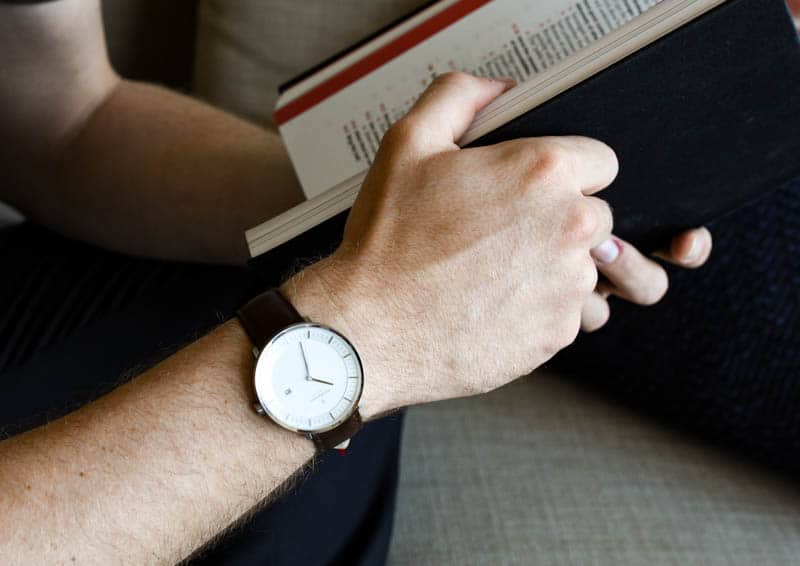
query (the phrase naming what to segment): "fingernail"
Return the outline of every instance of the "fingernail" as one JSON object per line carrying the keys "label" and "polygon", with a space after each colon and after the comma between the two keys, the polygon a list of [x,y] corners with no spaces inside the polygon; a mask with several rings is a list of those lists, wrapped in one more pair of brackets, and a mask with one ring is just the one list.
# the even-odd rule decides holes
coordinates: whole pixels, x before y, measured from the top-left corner
{"label": "fingernail", "polygon": [[619,255],[620,250],[618,245],[613,238],[609,238],[590,251],[591,255],[598,263],[607,264],[614,262]]}
{"label": "fingernail", "polygon": [[697,259],[700,252],[700,243],[698,237],[693,237],[691,245],[686,255],[683,260],[684,263],[689,263]]}

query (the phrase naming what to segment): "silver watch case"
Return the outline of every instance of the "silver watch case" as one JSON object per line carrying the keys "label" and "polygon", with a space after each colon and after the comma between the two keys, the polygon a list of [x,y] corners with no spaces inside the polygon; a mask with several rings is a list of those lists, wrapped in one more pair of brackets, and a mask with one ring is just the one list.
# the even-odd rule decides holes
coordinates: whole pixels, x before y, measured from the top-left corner
{"label": "silver watch case", "polygon": [[[325,325],[312,322],[303,322],[290,325],[275,334],[265,346],[259,350],[255,345],[252,350],[253,354],[256,359],[254,370],[254,384],[257,400],[252,407],[260,415],[267,417],[277,425],[290,431],[308,436],[333,430],[345,422],[358,410],[363,388],[364,375],[362,363],[357,350],[347,338],[337,331]],[[259,370],[262,354],[282,336],[291,331],[302,328],[311,329],[321,329],[334,334],[344,341],[352,349],[361,377],[350,410],[330,425],[314,430],[294,428],[285,424],[276,418],[262,401],[259,392]]]}

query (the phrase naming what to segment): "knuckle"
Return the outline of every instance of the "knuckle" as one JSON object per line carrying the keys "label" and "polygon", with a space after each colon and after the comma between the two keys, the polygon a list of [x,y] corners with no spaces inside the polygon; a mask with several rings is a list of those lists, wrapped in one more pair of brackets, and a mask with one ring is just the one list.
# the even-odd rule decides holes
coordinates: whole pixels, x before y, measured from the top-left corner
{"label": "knuckle", "polygon": [[535,149],[532,149],[531,140],[521,139],[513,139],[497,143],[493,146],[504,163],[510,163],[519,168],[524,167],[526,171],[532,169],[535,162]]}
{"label": "knuckle", "polygon": [[591,333],[595,332],[599,330],[606,325],[609,319],[610,315],[607,311],[593,317],[590,321],[583,325],[582,330],[587,333]]}
{"label": "knuckle", "polygon": [[606,325],[610,319],[610,311],[607,307],[598,319],[598,323],[597,327],[593,329],[593,331],[598,330]]}
{"label": "knuckle", "polygon": [[569,159],[568,150],[556,143],[545,139],[533,138],[531,139],[521,139],[503,142],[497,146],[500,150],[500,155],[506,170],[513,170],[520,180],[520,191],[522,196],[538,198],[544,188],[552,193],[554,188],[571,186],[568,168]]}
{"label": "knuckle", "polygon": [[387,150],[392,151],[399,149],[413,142],[418,128],[413,119],[406,117],[394,123],[385,133],[381,141],[381,146]]}
{"label": "knuckle", "polygon": [[564,227],[564,233],[568,240],[574,242],[583,242],[591,239],[597,231],[600,225],[600,220],[594,208],[585,199],[581,198],[568,206]]}
{"label": "knuckle", "polygon": [[569,159],[567,150],[556,143],[539,140],[537,147],[534,153],[534,159],[532,171],[537,178],[543,178],[556,180],[563,174]]}
{"label": "knuckle", "polygon": [[604,186],[612,182],[619,172],[619,161],[616,153],[612,147],[602,141],[594,138],[582,136],[566,136],[578,142],[583,149],[582,150],[590,153],[593,157],[592,159],[593,167],[599,168],[605,178]]}
{"label": "knuckle", "polygon": [[607,303],[600,303],[589,312],[585,312],[583,318],[582,316],[581,328],[584,332],[591,333],[596,331],[603,327],[609,321],[610,313]]}
{"label": "knuckle", "polygon": [[617,155],[613,148],[603,142],[598,140],[593,140],[597,143],[598,151],[602,156],[602,160],[607,166],[609,170],[611,178],[615,178],[619,171],[619,160]]}

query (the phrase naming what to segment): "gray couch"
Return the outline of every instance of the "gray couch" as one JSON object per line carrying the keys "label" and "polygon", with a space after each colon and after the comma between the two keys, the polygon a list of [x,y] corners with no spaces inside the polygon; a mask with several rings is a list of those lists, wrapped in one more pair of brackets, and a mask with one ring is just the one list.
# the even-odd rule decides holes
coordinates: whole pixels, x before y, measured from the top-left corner
{"label": "gray couch", "polygon": [[[397,565],[528,564],[741,564],[778,565],[800,563],[800,495],[794,482],[674,432],[554,375],[538,373],[486,396],[409,409],[404,437],[398,510],[390,562]],[[230,0],[182,1],[108,0],[104,3],[111,55],[121,73],[193,90],[198,97],[267,126],[276,84],[418,4],[419,0],[307,0]]]}

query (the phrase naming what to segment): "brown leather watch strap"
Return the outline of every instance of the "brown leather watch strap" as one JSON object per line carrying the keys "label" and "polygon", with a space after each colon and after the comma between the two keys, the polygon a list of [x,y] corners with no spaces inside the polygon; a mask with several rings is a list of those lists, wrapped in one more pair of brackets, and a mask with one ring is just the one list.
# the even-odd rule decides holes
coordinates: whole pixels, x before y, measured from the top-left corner
{"label": "brown leather watch strap", "polygon": [[363,423],[359,412],[357,409],[347,420],[337,427],[329,431],[315,434],[311,434],[311,438],[319,451],[332,449],[355,436],[363,428]]}
{"label": "brown leather watch strap", "polygon": [[262,294],[252,299],[237,312],[240,321],[246,332],[255,346],[260,350],[280,331],[293,324],[304,322],[303,318],[294,307],[276,288]]}

